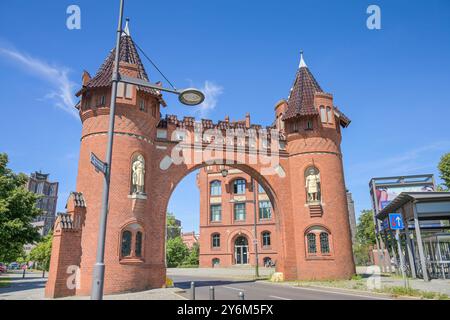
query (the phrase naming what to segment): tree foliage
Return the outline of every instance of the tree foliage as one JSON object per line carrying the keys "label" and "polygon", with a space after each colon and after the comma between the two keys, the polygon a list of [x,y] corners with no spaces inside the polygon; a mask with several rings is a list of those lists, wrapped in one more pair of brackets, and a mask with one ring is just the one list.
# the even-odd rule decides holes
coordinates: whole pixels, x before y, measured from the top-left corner
{"label": "tree foliage", "polygon": [[167,212],[166,216],[167,234],[167,239],[173,239],[181,236],[181,227],[176,223],[176,219],[173,213]]}
{"label": "tree foliage", "polygon": [[183,262],[183,265],[194,266],[198,266],[199,264],[199,251],[200,251],[198,243],[194,243],[192,247],[189,251],[189,253],[188,255]]}
{"label": "tree foliage", "polygon": [[440,178],[444,181],[444,185],[448,188],[446,189],[450,189],[450,153],[447,153],[442,156],[440,161],[438,165],[438,168],[440,172]]}
{"label": "tree foliage", "polygon": [[39,238],[38,229],[31,224],[34,218],[40,214],[40,210],[35,207],[37,195],[26,190],[25,185],[27,181],[27,176],[23,174],[15,174],[7,167],[8,161],[8,156],[3,153],[0,156],[0,261],[7,262],[13,261],[22,254],[24,244],[36,242]]}
{"label": "tree foliage", "polygon": [[189,255],[189,250],[185,243],[183,242],[180,236],[174,238],[168,239],[166,246],[166,251],[167,267],[177,267],[183,264],[183,263]]}
{"label": "tree foliage", "polygon": [[43,237],[41,241],[37,244],[37,246],[32,249],[29,256],[30,260],[37,262],[40,269],[48,271],[50,263],[51,252],[52,248],[52,233],[49,233],[47,236]]}
{"label": "tree foliage", "polygon": [[356,228],[356,238],[358,243],[362,245],[372,245],[376,244],[375,231],[375,227],[373,217],[373,210],[363,210],[360,215],[358,221]]}
{"label": "tree foliage", "polygon": [[373,210],[363,210],[360,215],[358,221],[356,228],[356,243],[353,247],[354,254],[357,265],[366,265],[370,262],[369,255],[369,251],[372,246],[376,243],[375,232],[375,227],[373,217]]}

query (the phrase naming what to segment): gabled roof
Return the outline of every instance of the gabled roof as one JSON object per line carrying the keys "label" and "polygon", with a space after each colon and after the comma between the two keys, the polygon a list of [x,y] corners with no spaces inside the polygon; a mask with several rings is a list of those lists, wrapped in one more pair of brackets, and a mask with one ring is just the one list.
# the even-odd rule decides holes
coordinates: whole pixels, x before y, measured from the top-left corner
{"label": "gabled roof", "polygon": [[317,115],[318,111],[314,107],[314,94],[317,92],[324,92],[308,68],[303,58],[303,54],[302,54],[295,81],[290,93],[287,103],[288,107],[283,117],[284,120],[304,115]]}
{"label": "gabled roof", "polygon": [[[120,53],[119,58],[120,62],[136,65],[138,70],[137,78],[148,81],[149,79],[139,55],[134,42],[129,34],[128,22],[121,36],[120,43]],[[113,48],[93,78],[89,80],[77,94],[78,97],[84,89],[106,87],[111,86],[115,55],[115,48]],[[145,87],[137,87],[142,91],[147,92],[156,96],[162,101],[161,93],[157,90]]]}

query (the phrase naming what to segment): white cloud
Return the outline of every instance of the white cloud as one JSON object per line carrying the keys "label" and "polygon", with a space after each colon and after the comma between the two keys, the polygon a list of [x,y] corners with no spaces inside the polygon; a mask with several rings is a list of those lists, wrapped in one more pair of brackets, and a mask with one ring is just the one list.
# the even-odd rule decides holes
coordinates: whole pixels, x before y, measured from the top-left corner
{"label": "white cloud", "polygon": [[73,89],[77,85],[68,78],[69,69],[64,67],[58,67],[52,66],[43,61],[13,49],[8,49],[0,47],[0,54],[7,57],[7,58],[16,62],[27,71],[47,81],[52,87],[51,91],[39,100],[48,100],[53,102],[55,106],[77,118],[79,117],[74,107],[76,103],[73,94]]}
{"label": "white cloud", "polygon": [[205,101],[194,110],[199,116],[203,118],[207,116],[216,106],[218,102],[218,97],[224,92],[223,87],[220,86],[211,81],[206,80],[204,86],[200,89],[205,95]]}

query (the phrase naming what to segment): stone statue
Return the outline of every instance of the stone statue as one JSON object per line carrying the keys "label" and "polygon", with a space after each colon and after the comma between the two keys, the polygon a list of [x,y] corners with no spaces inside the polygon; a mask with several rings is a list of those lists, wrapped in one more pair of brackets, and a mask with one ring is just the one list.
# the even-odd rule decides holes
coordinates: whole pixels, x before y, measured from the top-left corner
{"label": "stone statue", "polygon": [[319,202],[320,200],[320,174],[313,168],[312,168],[308,170],[308,171],[306,179],[306,183],[305,187],[307,191],[308,201],[309,202]]}
{"label": "stone statue", "polygon": [[144,159],[142,155],[138,155],[138,156],[134,161],[132,165],[132,175],[133,193],[140,194],[144,194],[145,176],[145,163]]}

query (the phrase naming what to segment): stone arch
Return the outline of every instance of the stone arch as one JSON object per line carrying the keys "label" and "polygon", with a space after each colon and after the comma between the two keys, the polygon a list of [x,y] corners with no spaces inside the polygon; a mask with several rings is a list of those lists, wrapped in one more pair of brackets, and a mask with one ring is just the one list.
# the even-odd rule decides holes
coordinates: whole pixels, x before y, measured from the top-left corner
{"label": "stone arch", "polygon": [[[170,165],[166,170],[168,179],[162,179],[157,183],[160,190],[166,188],[167,194],[163,196],[161,205],[158,209],[159,213],[155,213],[160,217],[161,221],[165,221],[169,202],[175,189],[184,178],[193,172],[209,165],[213,162],[220,165],[225,163],[227,167],[238,169],[242,171],[255,179],[256,183],[263,187],[272,205],[272,212],[279,245],[278,252],[278,258],[281,262],[287,254],[285,252],[287,244],[284,239],[284,221],[283,212],[281,212],[281,201],[278,194],[275,190],[281,190],[280,186],[283,182],[285,178],[277,175],[269,176],[261,175],[259,166],[241,163],[237,163],[229,164],[222,160],[210,160],[210,161],[192,165],[181,164],[177,165]],[[223,241],[228,247],[230,244],[230,235],[227,241]],[[253,250],[253,246],[250,244],[248,249]],[[162,155],[161,159],[167,158],[167,155]],[[293,260],[296,258],[291,255],[289,259]],[[250,231],[250,242],[253,237]],[[220,236],[225,240],[224,235]],[[159,173],[155,176],[161,176]],[[221,243],[222,246],[222,238]]]}

